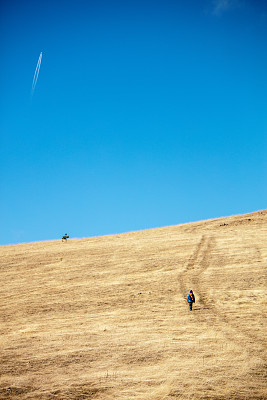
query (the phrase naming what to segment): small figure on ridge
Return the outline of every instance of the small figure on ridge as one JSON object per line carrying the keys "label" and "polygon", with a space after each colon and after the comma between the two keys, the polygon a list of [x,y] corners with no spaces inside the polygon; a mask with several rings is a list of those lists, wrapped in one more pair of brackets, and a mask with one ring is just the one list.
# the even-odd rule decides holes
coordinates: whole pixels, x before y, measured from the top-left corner
{"label": "small figure on ridge", "polygon": [[66,242],[69,237],[66,232],[65,235],[62,236],[62,242],[66,241],[64,242]]}

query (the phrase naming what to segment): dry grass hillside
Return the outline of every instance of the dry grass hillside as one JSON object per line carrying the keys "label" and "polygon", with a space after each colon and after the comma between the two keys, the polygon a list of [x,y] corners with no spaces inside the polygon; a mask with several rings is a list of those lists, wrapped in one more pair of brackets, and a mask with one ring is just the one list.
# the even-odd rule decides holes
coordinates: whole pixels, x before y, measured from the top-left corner
{"label": "dry grass hillside", "polygon": [[[77,240],[43,242],[0,247],[1,297],[0,332],[0,399],[96,399],[111,400],[143,399],[152,400],[175,399],[254,400],[267,399],[266,380],[266,294],[267,230],[267,210],[250,214],[125,234]],[[185,298],[190,289],[194,290],[197,302],[191,313]]]}

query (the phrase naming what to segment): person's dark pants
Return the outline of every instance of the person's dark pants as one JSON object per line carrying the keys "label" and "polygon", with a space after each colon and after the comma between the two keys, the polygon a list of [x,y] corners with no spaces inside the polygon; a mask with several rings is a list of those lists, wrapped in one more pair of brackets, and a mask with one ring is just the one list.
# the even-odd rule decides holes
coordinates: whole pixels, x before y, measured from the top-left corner
{"label": "person's dark pants", "polygon": [[193,303],[191,302],[189,302],[189,307],[191,312],[192,311],[192,307]]}

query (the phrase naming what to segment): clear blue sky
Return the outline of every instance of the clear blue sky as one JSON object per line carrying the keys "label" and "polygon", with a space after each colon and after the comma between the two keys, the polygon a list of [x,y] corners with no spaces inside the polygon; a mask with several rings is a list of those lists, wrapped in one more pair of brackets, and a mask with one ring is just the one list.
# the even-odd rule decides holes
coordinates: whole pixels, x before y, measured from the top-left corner
{"label": "clear blue sky", "polygon": [[[66,232],[72,237],[87,237],[138,230],[255,211],[267,207],[267,8],[265,0],[150,0],[96,0],[47,0],[29,1],[2,0],[0,4],[0,86],[0,244],[58,239]],[[43,55],[38,80],[32,97],[31,90],[35,68],[41,51]]]}

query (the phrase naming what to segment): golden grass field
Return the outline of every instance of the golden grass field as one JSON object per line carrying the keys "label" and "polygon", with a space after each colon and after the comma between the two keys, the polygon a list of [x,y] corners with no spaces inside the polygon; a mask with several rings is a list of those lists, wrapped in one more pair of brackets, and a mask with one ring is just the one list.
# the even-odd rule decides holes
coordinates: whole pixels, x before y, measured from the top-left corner
{"label": "golden grass field", "polygon": [[[255,213],[175,226],[117,235],[83,239],[70,239],[65,243],[60,240],[0,247],[1,295],[0,338],[0,399],[89,399],[118,400],[135,399],[152,400],[175,399],[254,400],[267,399],[266,314],[267,210]],[[186,299],[189,289],[194,289],[196,300],[194,310],[190,312]]]}

